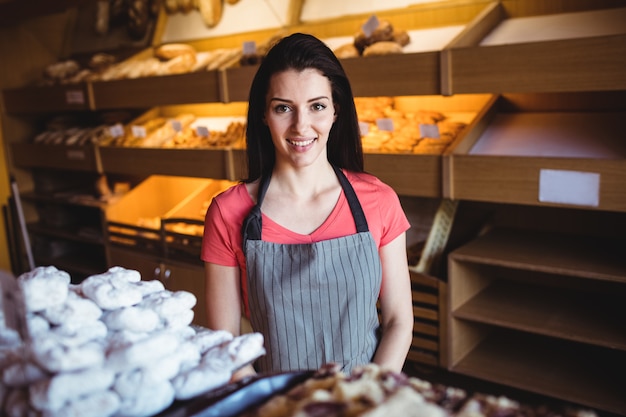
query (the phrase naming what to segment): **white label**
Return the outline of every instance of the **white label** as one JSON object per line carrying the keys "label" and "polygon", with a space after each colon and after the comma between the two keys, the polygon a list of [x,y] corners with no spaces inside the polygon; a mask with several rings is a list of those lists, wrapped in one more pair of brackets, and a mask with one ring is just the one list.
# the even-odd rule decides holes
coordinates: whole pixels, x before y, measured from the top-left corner
{"label": "white label", "polygon": [[438,125],[434,124],[420,124],[419,126],[421,137],[439,139],[440,137],[440,133],[438,127]]}
{"label": "white label", "polygon": [[82,90],[67,90],[66,93],[66,103],[69,104],[83,104],[85,103],[84,94]]}
{"label": "white label", "polygon": [[242,47],[242,51],[243,55],[251,55],[256,54],[257,50],[256,42],[254,41],[247,41],[243,43]]}
{"label": "white label", "polygon": [[539,201],[551,203],[566,204],[597,207],[599,203],[600,179],[600,174],[587,172],[543,169],[540,170],[539,187]]}
{"label": "white label", "polygon": [[124,130],[123,126],[119,123],[116,124],[109,127],[109,133],[113,138],[117,138],[123,136],[124,134]]}
{"label": "white label", "polygon": [[359,122],[359,128],[361,137],[362,136],[366,136],[369,132],[369,123],[365,122]]}
{"label": "white label", "polygon": [[388,131],[392,132],[394,131],[394,127],[393,120],[389,118],[380,118],[382,119],[377,119],[376,122],[378,129],[382,131]]}
{"label": "white label", "polygon": [[80,150],[69,150],[66,152],[66,156],[68,160],[85,160],[86,156],[84,151]]}
{"label": "white label", "polygon": [[205,137],[209,137],[209,133],[210,135],[209,129],[205,126],[198,125],[200,126],[196,126],[196,133],[198,136]]}
{"label": "white label", "polygon": [[180,132],[183,130],[182,123],[178,120],[171,120],[170,122],[172,129],[176,132]]}
{"label": "white label", "polygon": [[380,22],[376,15],[372,15],[362,26],[362,30],[366,37],[370,37],[373,33],[378,27]]}
{"label": "white label", "polygon": [[144,138],[147,136],[147,132],[144,126],[133,125],[131,128],[132,130],[133,137]]}

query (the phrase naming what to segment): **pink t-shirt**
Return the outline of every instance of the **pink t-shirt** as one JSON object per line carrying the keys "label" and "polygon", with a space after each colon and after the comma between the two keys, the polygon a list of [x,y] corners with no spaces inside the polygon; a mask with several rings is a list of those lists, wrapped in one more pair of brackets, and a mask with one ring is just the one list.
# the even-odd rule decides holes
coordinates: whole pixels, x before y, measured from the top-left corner
{"label": "pink t-shirt", "polygon": [[[240,183],[228,189],[214,198],[206,214],[201,256],[203,261],[226,266],[239,266],[242,274],[242,287],[245,299],[246,288],[245,284],[246,272],[245,260],[242,249],[242,224],[254,204],[244,184]],[[363,209],[369,228],[378,248],[389,243],[410,227],[408,220],[402,209],[398,196],[392,188],[370,174],[344,171],[356,194]],[[344,193],[342,193],[334,209],[326,220],[319,228],[309,235],[303,235],[289,230],[274,222],[266,216],[262,214],[262,240],[276,243],[293,244],[312,243],[357,233],[356,228],[350,208]]]}

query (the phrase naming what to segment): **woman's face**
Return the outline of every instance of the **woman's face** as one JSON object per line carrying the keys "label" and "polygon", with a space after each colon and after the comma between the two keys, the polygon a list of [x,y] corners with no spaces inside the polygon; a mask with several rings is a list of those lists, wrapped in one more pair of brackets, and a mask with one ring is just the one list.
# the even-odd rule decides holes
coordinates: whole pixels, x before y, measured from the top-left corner
{"label": "woman's face", "polygon": [[265,122],[269,128],[276,151],[276,164],[289,164],[295,167],[308,166],[321,159],[327,160],[326,146],[328,141],[328,136],[336,117],[330,81],[316,69],[306,69],[302,71],[289,70],[275,74],[271,77],[266,102]]}

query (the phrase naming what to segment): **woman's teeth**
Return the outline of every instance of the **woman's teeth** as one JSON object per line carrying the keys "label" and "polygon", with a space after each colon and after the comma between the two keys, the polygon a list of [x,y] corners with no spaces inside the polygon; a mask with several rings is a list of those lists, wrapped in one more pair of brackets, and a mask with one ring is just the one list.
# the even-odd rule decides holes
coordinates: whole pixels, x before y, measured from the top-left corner
{"label": "woman's teeth", "polygon": [[295,146],[305,147],[313,143],[314,141],[314,139],[310,139],[312,140],[300,141],[287,140],[289,143]]}

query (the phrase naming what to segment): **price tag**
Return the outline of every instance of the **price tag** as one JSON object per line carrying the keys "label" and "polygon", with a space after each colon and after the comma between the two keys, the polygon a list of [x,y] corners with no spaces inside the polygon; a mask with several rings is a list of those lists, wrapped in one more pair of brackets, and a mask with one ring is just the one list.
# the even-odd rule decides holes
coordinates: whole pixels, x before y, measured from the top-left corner
{"label": "price tag", "polygon": [[438,125],[434,124],[421,124],[419,125],[420,133],[421,137],[439,139],[440,137],[440,133],[438,127]]}
{"label": "price tag", "polygon": [[109,127],[109,133],[113,138],[117,138],[123,136],[124,134],[124,130],[123,126],[119,123],[116,124]]}
{"label": "price tag", "polygon": [[178,120],[171,120],[170,122],[172,129],[176,132],[180,132],[183,130],[182,123]]}
{"label": "price tag", "polygon": [[366,136],[369,132],[369,123],[365,122],[359,122],[359,128],[361,137],[362,136]]}
{"label": "price tag", "polygon": [[68,160],[81,160],[81,161],[86,159],[86,155],[84,151],[79,149],[75,149],[73,150],[69,150],[66,152],[66,156]]}
{"label": "price tag", "polygon": [[139,138],[144,138],[147,136],[147,132],[144,126],[133,125],[131,128],[133,136]]}
{"label": "price tag", "polygon": [[370,37],[373,33],[379,26],[380,22],[376,15],[372,15],[362,26],[362,30],[366,37]]}
{"label": "price tag", "polygon": [[202,126],[198,125],[200,126],[196,126],[196,133],[198,136],[205,137],[209,137],[210,133],[208,128],[206,126]]}
{"label": "price tag", "polygon": [[382,118],[376,120],[376,124],[379,130],[392,132],[394,131],[394,127],[393,120],[389,118]]}
{"label": "price tag", "polygon": [[563,204],[568,204],[597,207],[599,205],[600,177],[600,173],[545,169],[541,169],[539,179],[539,202],[545,202]]}
{"label": "price tag", "polygon": [[257,50],[256,42],[254,41],[247,41],[243,43],[242,47],[242,51],[243,55],[251,55],[256,54]]}
{"label": "price tag", "polygon": [[66,104],[84,104],[85,102],[84,92],[81,90],[67,90],[65,95],[66,97]]}

